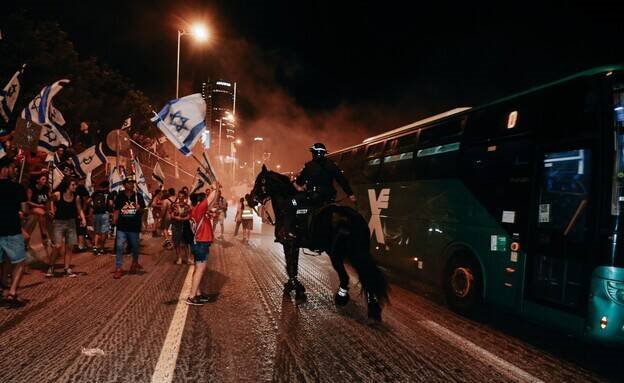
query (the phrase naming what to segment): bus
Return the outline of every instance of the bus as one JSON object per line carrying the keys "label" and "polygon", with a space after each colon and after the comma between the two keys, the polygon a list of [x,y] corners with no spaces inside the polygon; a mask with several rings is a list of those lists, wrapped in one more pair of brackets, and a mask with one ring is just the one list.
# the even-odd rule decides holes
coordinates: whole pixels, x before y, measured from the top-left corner
{"label": "bus", "polygon": [[423,282],[443,293],[450,308],[464,314],[475,313],[485,303],[519,314],[525,318],[589,340],[620,346],[624,343],[624,188],[624,65],[593,69],[474,108],[458,108],[367,139],[360,144],[333,152],[329,155],[344,171],[352,185],[359,202],[358,209],[369,222],[372,254],[381,265]]}

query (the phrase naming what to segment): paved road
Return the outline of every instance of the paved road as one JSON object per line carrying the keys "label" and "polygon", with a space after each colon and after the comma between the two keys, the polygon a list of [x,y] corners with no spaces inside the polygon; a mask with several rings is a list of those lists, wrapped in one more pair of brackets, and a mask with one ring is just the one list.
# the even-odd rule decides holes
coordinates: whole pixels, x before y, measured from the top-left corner
{"label": "paved road", "polygon": [[[33,270],[25,277],[21,294],[29,303],[21,309],[0,308],[0,382],[151,382],[156,371],[175,382],[192,381],[229,382],[249,381],[308,382],[409,382],[493,382],[526,381],[567,382],[616,381],[624,379],[621,367],[622,353],[588,350],[580,343],[537,328],[511,325],[515,318],[498,317],[487,322],[474,322],[452,313],[425,292],[394,283],[382,324],[372,325],[367,321],[363,301],[357,300],[341,310],[334,306],[332,297],[338,283],[327,257],[302,256],[300,275],[309,292],[308,301],[300,307],[280,293],[284,277],[282,255],[270,237],[256,235],[250,244],[243,244],[227,235],[226,240],[213,246],[203,290],[213,295],[213,301],[202,307],[189,307],[178,302],[189,267],[173,265],[173,253],[160,250],[157,240],[150,239],[143,242],[145,274],[112,279],[113,257],[82,254],[75,257],[76,269],[81,275],[74,279],[60,277],[45,279],[39,270]],[[90,356],[83,354],[82,349],[100,348],[105,354]],[[162,348],[166,341],[179,348]]]}

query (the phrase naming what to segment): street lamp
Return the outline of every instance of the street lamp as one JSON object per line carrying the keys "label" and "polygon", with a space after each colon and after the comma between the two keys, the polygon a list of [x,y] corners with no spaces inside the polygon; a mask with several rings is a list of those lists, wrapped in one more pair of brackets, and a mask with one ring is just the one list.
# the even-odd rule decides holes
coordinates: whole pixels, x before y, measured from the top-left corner
{"label": "street lamp", "polygon": [[[252,177],[255,177],[255,164],[256,166],[255,154],[256,142],[261,142],[264,140],[263,137],[256,137],[255,136],[254,141],[252,144]],[[260,161],[257,162],[260,163]]]}
{"label": "street lamp", "polygon": [[199,42],[205,42],[209,38],[209,34],[207,29],[204,25],[200,24],[194,24],[190,29],[190,31],[182,30],[177,30],[177,60],[176,83],[176,99],[179,98],[179,86],[180,64],[180,53],[181,37],[184,35],[190,35],[195,38]]}

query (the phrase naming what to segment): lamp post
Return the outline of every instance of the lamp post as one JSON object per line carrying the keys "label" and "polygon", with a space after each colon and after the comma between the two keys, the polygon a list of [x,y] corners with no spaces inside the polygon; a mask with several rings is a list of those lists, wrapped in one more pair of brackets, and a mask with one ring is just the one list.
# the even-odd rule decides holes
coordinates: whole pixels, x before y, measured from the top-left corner
{"label": "lamp post", "polygon": [[180,65],[180,55],[181,37],[184,35],[190,35],[194,37],[197,41],[202,42],[206,41],[208,38],[208,32],[205,26],[200,24],[196,24],[192,26],[191,31],[181,30],[177,30],[177,58],[176,81],[176,99],[179,98],[179,87]]}

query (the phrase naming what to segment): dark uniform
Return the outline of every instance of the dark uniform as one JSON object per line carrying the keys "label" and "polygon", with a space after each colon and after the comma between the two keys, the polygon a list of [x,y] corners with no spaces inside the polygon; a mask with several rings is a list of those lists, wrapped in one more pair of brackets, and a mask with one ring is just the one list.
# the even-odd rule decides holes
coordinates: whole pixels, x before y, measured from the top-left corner
{"label": "dark uniform", "polygon": [[331,160],[323,156],[319,156],[306,163],[298,178],[297,176],[296,183],[301,187],[306,186],[308,196],[313,205],[317,206],[333,202],[336,196],[336,191],[333,185],[334,180],[339,184],[348,197],[354,194],[348,182],[341,169]]}

